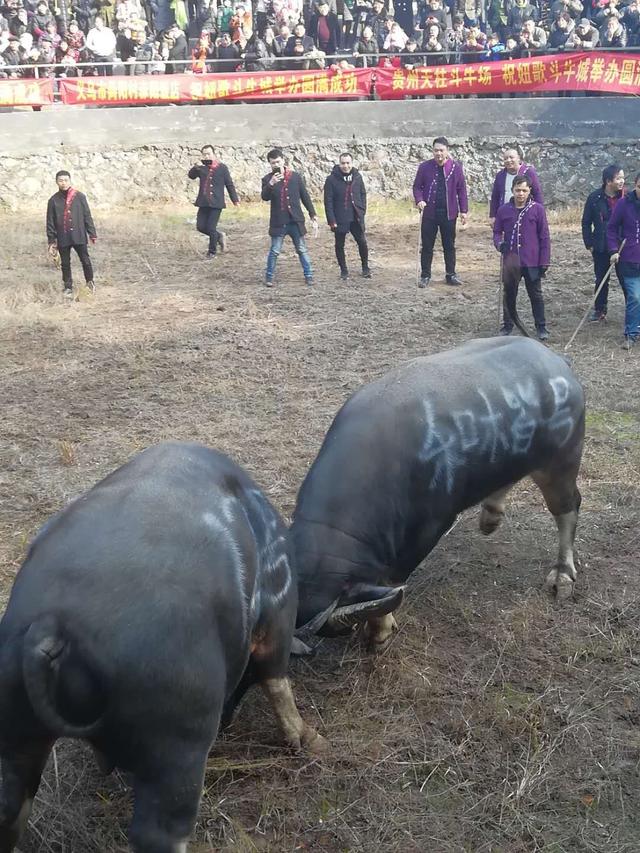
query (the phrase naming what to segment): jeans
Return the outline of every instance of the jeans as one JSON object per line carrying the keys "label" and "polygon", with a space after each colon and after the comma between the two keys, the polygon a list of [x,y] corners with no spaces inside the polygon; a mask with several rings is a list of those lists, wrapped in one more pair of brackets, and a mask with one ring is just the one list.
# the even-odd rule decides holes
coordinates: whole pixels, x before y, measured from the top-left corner
{"label": "jeans", "polygon": [[70,289],[72,285],[71,258],[71,250],[74,249],[78,256],[81,262],[86,283],[93,280],[94,275],[87,244],[74,244],[69,246],[59,247],[59,252],[63,282],[66,289]]}
{"label": "jeans", "polygon": [[345,242],[347,233],[351,232],[357,244],[363,270],[368,269],[368,248],[365,234],[360,223],[354,219],[349,226],[349,232],[341,233],[335,230],[335,252],[341,271],[347,271],[345,251]]}
{"label": "jeans", "polygon": [[313,270],[311,260],[303,237],[301,233],[299,225],[295,222],[288,222],[282,234],[271,237],[271,245],[267,259],[266,274],[266,280],[273,280],[278,256],[280,254],[285,237],[290,236],[294,244],[295,250],[300,259],[305,279],[310,279],[313,275]]}
{"label": "jeans", "polygon": [[199,232],[209,236],[209,247],[208,251],[210,255],[215,255],[217,251],[217,246],[219,235],[217,228],[218,223],[221,213],[221,209],[208,207],[199,207],[197,214],[196,227]]}
{"label": "jeans", "polygon": [[513,296],[513,305],[515,306],[521,277],[524,277],[525,284],[531,304],[534,321],[537,331],[546,328],[545,311],[542,293],[540,268],[536,267],[519,267],[504,263],[503,268],[503,282],[504,286],[503,297],[503,326],[510,331],[513,327],[513,321],[507,309],[507,292],[511,292]]}
{"label": "jeans", "polygon": [[627,262],[620,262],[619,266],[622,276],[622,287],[625,299],[625,318],[624,333],[626,337],[637,339],[640,335],[640,264]]}
{"label": "jeans", "polygon": [[[600,284],[610,265],[610,254],[607,252],[598,252],[594,250],[593,255],[593,259],[595,279],[595,289]],[[610,278],[602,288],[595,302],[595,308],[596,312],[607,313],[608,298]],[[622,278],[619,263],[615,266],[615,271],[622,288]]]}
{"label": "jeans", "polygon": [[445,215],[436,213],[436,219],[428,219],[423,213],[422,220],[422,228],[421,237],[422,241],[421,262],[421,277],[430,277],[435,241],[438,229],[440,232],[444,255],[446,276],[451,276],[455,274],[456,260],[455,242],[456,228],[456,219],[450,220]]}

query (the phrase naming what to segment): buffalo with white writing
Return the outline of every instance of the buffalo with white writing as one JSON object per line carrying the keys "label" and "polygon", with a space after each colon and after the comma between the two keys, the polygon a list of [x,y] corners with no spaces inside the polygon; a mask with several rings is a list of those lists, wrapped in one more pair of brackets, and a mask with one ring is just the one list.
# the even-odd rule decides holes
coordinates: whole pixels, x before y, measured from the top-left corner
{"label": "buffalo with white writing", "polygon": [[460,512],[481,503],[480,530],[489,535],[502,521],[508,490],[528,474],[539,487],[559,529],[559,556],[546,581],[561,599],[571,594],[576,577],[573,548],[581,497],[576,484],[584,440],[585,406],[583,390],[565,360],[534,340],[496,338],[472,341],[456,349],[414,360],[355,392],[338,413],[299,492],[291,529],[295,548],[300,589],[299,625],[325,623],[323,629],[328,634],[346,621],[365,620],[372,645],[386,642],[396,625],[391,614],[403,597],[402,585],[450,527]]}
{"label": "buffalo with white writing", "polygon": [[0,793],[0,853],[12,851],[26,823],[52,745],[59,736],[82,737],[91,744],[102,768],[124,768],[133,774],[135,805],[129,837],[137,853],[183,853],[194,824],[202,791],[207,756],[221,722],[228,721],[239,697],[254,682],[261,683],[290,745],[321,751],[324,741],[298,714],[286,675],[297,608],[296,580],[290,557],[287,530],[276,511],[244,471],[224,455],[195,444],[168,443],[144,451],[52,518],[37,535],[15,581],[8,606],[0,624],[0,757],[3,771]]}

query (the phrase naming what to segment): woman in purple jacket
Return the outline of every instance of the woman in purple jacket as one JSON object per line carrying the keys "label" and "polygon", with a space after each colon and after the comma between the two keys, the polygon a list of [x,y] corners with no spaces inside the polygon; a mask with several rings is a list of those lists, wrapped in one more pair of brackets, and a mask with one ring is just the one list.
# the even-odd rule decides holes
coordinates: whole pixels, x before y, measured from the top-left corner
{"label": "woman in purple jacket", "polygon": [[[619,200],[614,209],[607,227],[607,237],[608,249],[612,253],[610,261],[619,264],[625,301],[624,349],[630,350],[640,339],[640,173],[635,176],[634,190]],[[620,251],[621,240],[625,240],[624,248]]]}
{"label": "woman in purple jacket", "polygon": [[513,199],[498,208],[493,227],[493,238],[496,249],[502,253],[504,259],[502,268],[504,292],[503,303],[503,324],[500,330],[500,335],[509,335],[513,328],[513,320],[520,278],[524,279],[531,305],[538,338],[546,341],[549,335],[546,325],[541,283],[550,263],[550,240],[548,224],[544,207],[531,198],[532,181],[527,174],[515,178],[512,185]]}
{"label": "woman in purple jacket", "polygon": [[456,259],[455,245],[456,223],[459,213],[463,227],[466,223],[468,212],[468,200],[465,179],[461,163],[450,158],[448,140],[444,137],[437,137],[433,143],[433,159],[420,163],[413,186],[413,193],[416,205],[422,213],[421,226],[422,249],[421,254],[421,272],[420,287],[427,287],[431,278],[431,268],[436,235],[440,230],[445,262],[446,284],[457,286],[463,284],[455,273]]}

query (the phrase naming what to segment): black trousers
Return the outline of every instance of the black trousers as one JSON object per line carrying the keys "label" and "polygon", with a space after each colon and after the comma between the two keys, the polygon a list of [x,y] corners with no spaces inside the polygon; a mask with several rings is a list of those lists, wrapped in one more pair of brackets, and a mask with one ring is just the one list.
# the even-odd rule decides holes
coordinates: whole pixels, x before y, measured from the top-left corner
{"label": "black trousers", "polygon": [[525,284],[530,301],[535,325],[538,330],[546,326],[544,302],[542,293],[541,278],[541,272],[539,267],[521,267],[504,264],[503,271],[503,324],[506,329],[513,329],[513,322],[506,306],[508,288],[513,293],[513,305],[516,303],[520,279],[524,278]]}
{"label": "black trousers", "polygon": [[59,247],[59,252],[61,265],[62,277],[65,288],[72,288],[71,251],[73,248],[78,256],[82,265],[85,281],[88,282],[93,281],[94,274],[91,261],[89,256],[87,244],[74,244],[70,246]]}
{"label": "black trousers", "polygon": [[447,276],[455,275],[456,261],[455,241],[456,231],[456,219],[451,220],[447,219],[446,214],[437,214],[435,219],[428,219],[423,213],[421,237],[422,244],[421,259],[421,277],[430,277],[432,265],[434,247],[437,233],[440,231],[445,263],[445,271]]}
{"label": "black trousers", "polygon": [[[593,251],[593,259],[595,279],[595,289],[596,289],[610,266],[610,256],[608,252],[599,252]],[[595,306],[595,310],[599,312],[607,313],[610,277],[601,290],[596,300]],[[619,267],[619,263],[615,265],[615,271],[622,288],[622,279]]]}
{"label": "black trousers", "polygon": [[368,268],[368,247],[365,234],[360,223],[356,219],[350,223],[349,232],[341,233],[335,230],[335,254],[341,271],[345,271],[347,267],[345,253],[345,242],[347,233],[351,233],[357,245],[363,270]]}
{"label": "black trousers", "polygon": [[219,236],[217,226],[222,212],[220,208],[198,207],[196,226],[199,232],[209,236],[209,254],[216,255]]}

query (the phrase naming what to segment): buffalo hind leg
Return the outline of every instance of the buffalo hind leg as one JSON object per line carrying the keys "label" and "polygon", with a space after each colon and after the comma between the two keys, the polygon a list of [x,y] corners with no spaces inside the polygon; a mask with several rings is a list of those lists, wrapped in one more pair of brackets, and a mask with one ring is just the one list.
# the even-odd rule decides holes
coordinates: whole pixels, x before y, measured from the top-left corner
{"label": "buffalo hind leg", "polygon": [[157,752],[162,764],[155,762],[140,775],[136,775],[134,786],[134,815],[129,831],[129,839],[134,853],[186,853],[188,841],[195,825],[203,788],[205,768],[211,742],[194,744],[188,740],[184,741],[178,740],[170,744],[159,742]]}
{"label": "buffalo hind leg", "polygon": [[479,529],[485,535],[489,535],[497,529],[503,520],[505,511],[506,497],[515,484],[511,484],[498,490],[487,497],[481,504],[481,511],[479,519]]}
{"label": "buffalo hind leg", "polygon": [[364,633],[370,651],[381,651],[389,642],[394,632],[398,630],[398,626],[392,612],[385,615],[377,617],[371,617],[365,622]]}
{"label": "buffalo hind leg", "polygon": [[291,605],[280,609],[275,604],[263,614],[263,623],[262,628],[252,645],[251,665],[257,680],[270,703],[279,725],[288,744],[297,750],[302,748],[314,753],[319,754],[326,751],[328,745],[324,738],[317,733],[314,728],[305,723],[297,709],[291,685],[287,676],[295,619],[295,607]]}
{"label": "buffalo hind leg", "polygon": [[41,775],[51,750],[51,741],[31,743],[22,750],[3,755],[0,761],[2,772],[2,787],[0,791],[0,853],[11,853],[25,829],[30,814],[33,801],[39,786]]}
{"label": "buffalo hind leg", "polygon": [[261,682],[261,686],[270,703],[287,742],[295,749],[304,749],[316,754],[321,754],[327,750],[327,741],[316,732],[314,728],[306,724],[298,712],[290,682],[286,676],[279,678],[266,678]]}
{"label": "buffalo hind leg", "polygon": [[577,467],[561,468],[534,472],[531,476],[540,489],[550,512],[554,517],[557,526],[559,538],[559,546],[557,563],[548,575],[545,586],[556,595],[559,601],[565,599],[572,595],[577,575],[574,559],[574,546],[581,496],[576,484]]}

